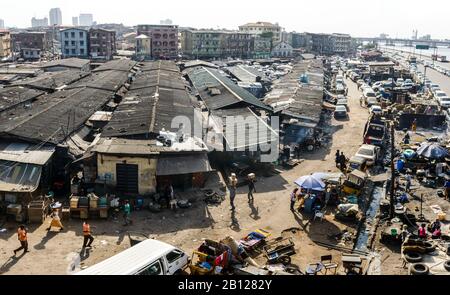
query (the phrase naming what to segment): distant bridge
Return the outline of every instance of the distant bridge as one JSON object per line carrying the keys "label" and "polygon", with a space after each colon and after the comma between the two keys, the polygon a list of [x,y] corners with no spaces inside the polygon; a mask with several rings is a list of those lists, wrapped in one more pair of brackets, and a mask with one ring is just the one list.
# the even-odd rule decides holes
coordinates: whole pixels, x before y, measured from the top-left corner
{"label": "distant bridge", "polygon": [[393,38],[381,38],[377,37],[373,38],[364,37],[360,38],[352,38],[355,40],[359,42],[375,42],[379,44],[382,44],[391,45],[400,43],[406,46],[421,45],[428,45],[432,48],[438,46],[438,45],[443,46],[450,46],[450,40],[445,41],[437,40],[415,40],[411,39]]}

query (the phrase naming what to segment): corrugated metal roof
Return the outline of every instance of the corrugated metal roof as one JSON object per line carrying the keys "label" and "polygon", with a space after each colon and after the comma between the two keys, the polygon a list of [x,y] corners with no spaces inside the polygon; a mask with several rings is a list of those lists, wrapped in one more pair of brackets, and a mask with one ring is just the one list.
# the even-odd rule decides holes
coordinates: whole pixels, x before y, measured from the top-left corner
{"label": "corrugated metal roof", "polygon": [[271,110],[271,108],[260,101],[249,92],[235,84],[234,82],[215,69],[208,69],[204,67],[200,67],[187,72],[189,78],[198,92],[200,96],[210,110],[216,110],[228,107],[240,105],[243,106],[252,106],[267,110]]}
{"label": "corrugated metal roof", "polygon": [[68,59],[63,59],[42,63],[39,65],[41,68],[58,67],[63,67],[76,68],[81,69],[90,63],[90,61],[86,59],[72,58],[66,58]]}
{"label": "corrugated metal roof", "polygon": [[161,176],[178,175],[195,173],[208,172],[212,171],[208,158],[206,153],[196,153],[198,154],[185,155],[181,155],[159,156],[157,162],[157,166],[156,175]]}
{"label": "corrugated metal roof", "polygon": [[116,60],[108,61],[97,68],[93,70],[93,72],[110,71],[114,70],[115,71],[120,71],[129,72],[133,67],[137,65],[137,62],[133,61],[129,59],[118,59]]}
{"label": "corrugated metal roof", "polygon": [[54,147],[46,146],[39,147],[35,147],[29,144],[24,143],[8,142],[0,142],[0,160],[32,164],[43,165],[47,163],[52,156],[55,150]]}
{"label": "corrugated metal roof", "polygon": [[0,112],[11,108],[19,104],[25,103],[36,98],[44,93],[44,92],[32,89],[21,87],[8,87],[6,88],[0,88]]}
{"label": "corrugated metal roof", "polygon": [[18,163],[9,161],[0,161],[0,191],[9,192],[34,192],[39,186],[42,169],[42,167],[38,165],[22,163]]}
{"label": "corrugated metal roof", "polygon": [[128,72],[112,70],[110,71],[103,71],[92,73],[92,75],[86,77],[70,85],[65,89],[73,89],[82,87],[86,87],[104,90],[115,92],[119,90],[128,80]]}
{"label": "corrugated metal roof", "polygon": [[65,70],[65,71],[46,73],[44,73],[35,77],[24,79],[12,83],[12,85],[19,86],[23,86],[36,89],[47,91],[51,91],[56,89],[64,85],[68,85],[79,80],[84,77],[90,74],[89,73],[76,70]]}

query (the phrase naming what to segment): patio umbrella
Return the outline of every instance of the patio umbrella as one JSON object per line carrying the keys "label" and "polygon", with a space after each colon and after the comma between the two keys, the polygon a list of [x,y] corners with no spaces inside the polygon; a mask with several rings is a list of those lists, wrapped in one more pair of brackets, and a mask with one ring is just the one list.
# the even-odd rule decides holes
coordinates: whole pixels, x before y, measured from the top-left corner
{"label": "patio umbrella", "polygon": [[296,184],[301,187],[308,190],[321,191],[323,191],[325,187],[325,183],[323,181],[312,175],[306,175],[308,176],[303,176],[296,180],[295,183]]}
{"label": "patio umbrella", "polygon": [[417,154],[426,158],[433,159],[440,159],[448,156],[449,154],[448,150],[437,143],[429,142],[425,142],[427,143],[423,143],[417,151]]}

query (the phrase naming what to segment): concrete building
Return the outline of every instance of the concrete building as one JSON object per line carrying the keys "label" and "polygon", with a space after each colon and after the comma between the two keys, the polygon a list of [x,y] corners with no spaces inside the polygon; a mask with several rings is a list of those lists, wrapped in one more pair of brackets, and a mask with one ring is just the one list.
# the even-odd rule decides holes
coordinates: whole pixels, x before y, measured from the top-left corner
{"label": "concrete building", "polygon": [[5,27],[4,20],[2,19],[0,19],[0,29],[4,29]]}
{"label": "concrete building", "polygon": [[226,39],[228,34],[224,31],[212,30],[183,30],[181,33],[181,50],[183,55],[193,58],[202,59],[215,58],[219,58],[223,56],[226,43]]}
{"label": "concrete building", "polygon": [[52,8],[51,10],[50,8],[49,14],[50,20],[50,24],[51,26],[55,25],[59,26],[62,25],[62,13],[60,8]]}
{"label": "concrete building", "polygon": [[79,26],[79,21],[78,17],[72,17],[72,25],[75,26]]}
{"label": "concrete building", "polygon": [[311,51],[312,49],[312,35],[307,33],[299,33],[293,32],[292,35],[292,44],[293,48],[304,48],[308,51]]}
{"label": "concrete building", "polygon": [[49,18],[45,17],[41,19],[40,19],[33,17],[31,21],[31,24],[32,28],[43,27],[47,27],[49,24],[48,19]]}
{"label": "concrete building", "polygon": [[98,59],[111,60],[116,52],[117,51],[116,46],[116,32],[114,31],[96,28],[96,29],[91,28],[89,32],[89,49],[91,58]]}
{"label": "concrete building", "polygon": [[312,51],[318,54],[329,55],[335,54],[339,54],[344,55],[350,53],[351,49],[351,36],[346,34],[339,34],[336,33],[332,34],[310,34],[312,37]]}
{"label": "concrete building", "polygon": [[80,14],[79,17],[79,25],[82,26],[92,26],[94,23],[93,19],[93,15],[91,14]]}
{"label": "concrete building", "polygon": [[89,56],[88,31],[83,29],[77,28],[71,28],[69,29],[61,30],[60,33],[61,46],[61,50],[63,58],[72,57],[77,57],[86,58]]}
{"label": "concrete building", "polygon": [[260,35],[264,33],[272,33],[272,35],[273,43],[277,43],[281,41],[282,32],[282,28],[277,24],[279,23],[273,24],[269,22],[257,22],[255,23],[249,23],[239,26],[239,31],[252,34],[253,35]]}
{"label": "concrete building", "polygon": [[291,45],[284,41],[282,41],[274,45],[271,53],[272,57],[291,57],[293,53],[293,48]]}
{"label": "concrete building", "polygon": [[251,58],[252,54],[252,50],[254,42],[254,35],[249,33],[241,32],[229,32],[225,42],[224,51],[224,55],[228,57],[239,58]]}
{"label": "concrete building", "polygon": [[138,25],[137,30],[137,34],[138,36],[143,34],[151,38],[152,44],[152,58],[162,59],[167,58],[173,59],[178,57],[179,34],[177,25]]}
{"label": "concrete building", "polygon": [[351,36],[347,34],[341,34],[335,33],[331,35],[332,42],[332,46],[334,54],[346,54],[350,52],[351,48]]}
{"label": "concrete building", "polygon": [[151,38],[146,35],[142,34],[134,38],[136,43],[135,47],[136,51],[135,51],[137,59],[141,60],[142,59],[146,60],[151,59],[152,54],[151,45]]}
{"label": "concrete building", "polygon": [[259,35],[253,37],[253,45],[251,49],[251,52],[252,58],[259,59],[263,59],[270,58],[272,46],[272,42],[271,38],[265,37]]}
{"label": "concrete building", "polygon": [[41,52],[45,51],[50,49],[51,45],[51,41],[47,38],[47,34],[44,32],[18,32],[11,34],[11,38],[12,50],[15,52],[20,52],[22,58],[29,60],[36,60],[40,58]]}
{"label": "concrete building", "polygon": [[10,32],[7,30],[0,30],[0,59],[10,57],[12,52],[11,51],[11,39]]}

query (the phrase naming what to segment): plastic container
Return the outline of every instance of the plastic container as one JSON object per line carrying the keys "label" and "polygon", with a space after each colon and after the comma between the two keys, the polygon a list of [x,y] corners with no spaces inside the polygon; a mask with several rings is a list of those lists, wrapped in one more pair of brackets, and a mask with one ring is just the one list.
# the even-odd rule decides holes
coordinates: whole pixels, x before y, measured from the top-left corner
{"label": "plastic container", "polygon": [[437,214],[437,219],[440,221],[445,221],[446,219],[446,213],[442,212]]}
{"label": "plastic container", "polygon": [[89,198],[85,197],[79,197],[78,202],[78,208],[88,208],[89,204]]}
{"label": "plastic container", "polygon": [[391,228],[391,234],[392,236],[396,236],[398,233],[397,229],[395,228]]}
{"label": "plastic container", "polygon": [[74,209],[78,208],[79,197],[75,196],[73,196],[70,200],[70,208]]}

